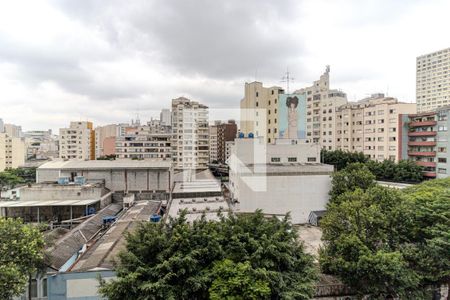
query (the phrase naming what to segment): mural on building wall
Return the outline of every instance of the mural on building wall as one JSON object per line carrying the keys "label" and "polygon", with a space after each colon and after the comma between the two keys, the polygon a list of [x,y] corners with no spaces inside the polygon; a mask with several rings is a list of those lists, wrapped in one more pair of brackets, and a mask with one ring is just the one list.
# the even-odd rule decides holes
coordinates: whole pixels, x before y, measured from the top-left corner
{"label": "mural on building wall", "polygon": [[298,139],[306,139],[306,96],[303,94],[283,94],[279,95],[278,104],[278,112],[279,120],[278,122],[279,138]]}

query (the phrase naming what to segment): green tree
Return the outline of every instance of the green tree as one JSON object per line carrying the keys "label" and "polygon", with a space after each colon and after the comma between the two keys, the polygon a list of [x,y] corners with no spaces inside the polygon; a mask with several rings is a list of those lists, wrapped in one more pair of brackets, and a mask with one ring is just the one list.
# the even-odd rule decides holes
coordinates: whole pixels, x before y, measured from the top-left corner
{"label": "green tree", "polygon": [[26,284],[30,276],[36,272],[41,266],[43,261],[44,239],[40,231],[36,228],[30,225],[26,225],[19,219],[10,219],[0,218],[0,299],[9,299],[24,292]]}
{"label": "green tree", "polygon": [[17,185],[25,182],[23,178],[19,177],[18,176],[7,171],[3,171],[5,172],[0,172],[0,189],[3,189],[4,187],[9,188],[13,188]]}
{"label": "green tree", "polygon": [[361,189],[345,192],[329,205],[327,214],[322,220],[324,248],[320,252],[320,263],[323,272],[339,276],[347,284],[362,294],[371,294],[375,296],[390,294],[397,294],[403,297],[420,299],[424,296],[422,287],[428,284],[437,284],[448,281],[450,277],[450,201],[450,178],[442,180],[432,180],[402,191],[377,186],[371,187],[365,191]]}
{"label": "green tree", "polygon": [[143,223],[134,233],[127,236],[126,250],[119,255],[120,260],[116,269],[118,278],[107,283],[102,283],[101,294],[112,300],[117,299],[205,299],[222,296],[229,292],[230,299],[253,299],[257,297],[276,299],[309,299],[313,296],[316,273],[312,257],[304,252],[303,246],[297,239],[297,233],[287,217],[283,220],[265,218],[258,210],[255,214],[223,217],[217,222],[208,221],[204,218],[189,224],[183,214],[180,218],[161,224]]}
{"label": "green tree", "polygon": [[250,299],[269,299],[270,291],[268,276],[268,272],[264,269],[254,269],[251,265],[249,261],[242,263],[236,263],[226,258],[225,260],[215,263],[211,273],[214,279],[209,290],[210,299],[214,300],[229,299],[227,300]]}
{"label": "green tree", "polygon": [[370,159],[361,152],[355,152],[343,151],[339,149],[334,151],[323,149],[321,151],[321,155],[323,163],[328,164],[334,165],[337,171],[342,170],[350,164],[355,163],[365,163]]}
{"label": "green tree", "polygon": [[349,165],[345,168],[343,170],[333,173],[332,178],[332,187],[330,191],[330,201],[336,201],[340,195],[345,193],[349,191],[353,191],[358,188],[364,190],[368,189],[376,184],[375,177],[365,165],[361,163],[354,163]]}

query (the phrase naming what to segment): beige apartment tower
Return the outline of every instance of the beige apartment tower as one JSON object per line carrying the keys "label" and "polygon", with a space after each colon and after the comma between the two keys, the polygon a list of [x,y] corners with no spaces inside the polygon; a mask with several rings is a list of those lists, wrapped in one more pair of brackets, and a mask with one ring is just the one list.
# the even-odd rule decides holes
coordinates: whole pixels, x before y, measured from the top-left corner
{"label": "beige apartment tower", "polygon": [[294,94],[306,94],[307,105],[306,134],[306,138],[309,143],[319,143],[322,148],[330,150],[336,149],[335,139],[336,125],[336,109],[341,106],[347,104],[347,99],[346,94],[339,90],[334,89],[330,89],[330,69],[327,65],[325,72],[321,75],[319,80],[314,81],[313,85],[295,91]]}
{"label": "beige apartment tower", "polygon": [[337,149],[353,152],[362,152],[371,159],[381,161],[387,159],[397,161],[401,159],[400,150],[401,141],[400,132],[402,124],[401,117],[403,115],[416,113],[416,104],[400,102],[395,98],[389,97],[385,97],[384,94],[375,94],[370,97],[356,102],[349,103],[338,108],[336,114],[337,121],[336,126],[335,144]]}
{"label": "beige apartment tower", "polygon": [[417,112],[422,112],[431,111],[437,108],[450,104],[450,48],[419,56],[416,60],[416,94]]}
{"label": "beige apartment tower", "polygon": [[245,94],[240,103],[240,130],[246,137],[251,133],[256,137],[263,137],[266,142],[270,143],[274,143],[276,138],[278,138],[278,123],[279,119],[278,110],[278,96],[285,93],[281,87],[276,86],[268,87],[263,87],[263,83],[254,81],[256,82],[245,83]]}
{"label": "beige apartment tower", "polygon": [[60,158],[67,160],[95,160],[95,133],[92,122],[84,122],[71,122],[69,128],[61,128],[59,132]]}

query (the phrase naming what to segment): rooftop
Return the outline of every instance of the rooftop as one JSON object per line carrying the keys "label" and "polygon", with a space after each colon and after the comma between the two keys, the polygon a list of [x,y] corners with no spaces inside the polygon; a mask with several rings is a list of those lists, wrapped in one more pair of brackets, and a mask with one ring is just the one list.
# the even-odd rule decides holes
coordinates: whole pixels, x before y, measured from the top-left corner
{"label": "rooftop", "polygon": [[10,201],[9,200],[5,201],[0,201],[0,208],[25,207],[35,207],[58,206],[84,206],[88,205],[93,204],[100,201],[100,199],[96,199],[74,200],[69,200],[63,199],[65,200],[50,200],[32,201],[28,200]]}
{"label": "rooftop", "polygon": [[139,201],[125,212],[103,235],[80,256],[77,262],[71,267],[70,271],[85,271],[99,269],[112,269],[114,262],[118,254],[125,246],[125,233],[135,229],[140,221],[148,221],[151,215],[157,212],[161,203],[157,201]]}
{"label": "rooftop", "polygon": [[187,213],[186,216],[188,223],[201,218],[204,213],[207,220],[219,220],[218,212],[228,213],[229,206],[225,199],[221,196],[213,197],[206,197],[184,198],[173,199],[170,205],[168,214],[170,217],[177,218],[184,209]]}
{"label": "rooftop", "polygon": [[153,168],[158,169],[162,168],[167,169],[171,168],[172,163],[170,160],[152,159],[139,160],[121,159],[114,160],[99,160],[77,161],[70,161],[57,160],[48,162],[40,166],[37,170],[81,170],[79,169],[88,170],[100,170],[123,169],[151,169]]}

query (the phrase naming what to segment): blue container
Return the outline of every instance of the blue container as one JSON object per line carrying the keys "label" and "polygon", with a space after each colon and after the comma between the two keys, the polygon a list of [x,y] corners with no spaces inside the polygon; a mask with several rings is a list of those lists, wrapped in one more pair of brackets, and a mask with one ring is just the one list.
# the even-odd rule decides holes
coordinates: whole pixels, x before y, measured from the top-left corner
{"label": "blue container", "polygon": [[248,138],[254,138],[254,134],[253,133],[249,133],[248,136]]}
{"label": "blue container", "polygon": [[244,133],[240,132],[238,136],[238,137],[242,139],[243,138],[245,137]]}
{"label": "blue container", "polygon": [[104,217],[103,218],[103,225],[111,224],[115,222],[117,218],[116,216],[106,216]]}
{"label": "blue container", "polygon": [[69,184],[69,177],[59,177],[57,181],[58,183],[58,184],[62,185],[66,185]]}
{"label": "blue container", "polygon": [[155,223],[156,223],[160,222],[161,218],[161,216],[157,214],[154,214],[150,216],[150,222]]}
{"label": "blue container", "polygon": [[84,176],[76,176],[74,180],[75,184],[80,185],[84,185],[86,182],[86,180]]}

